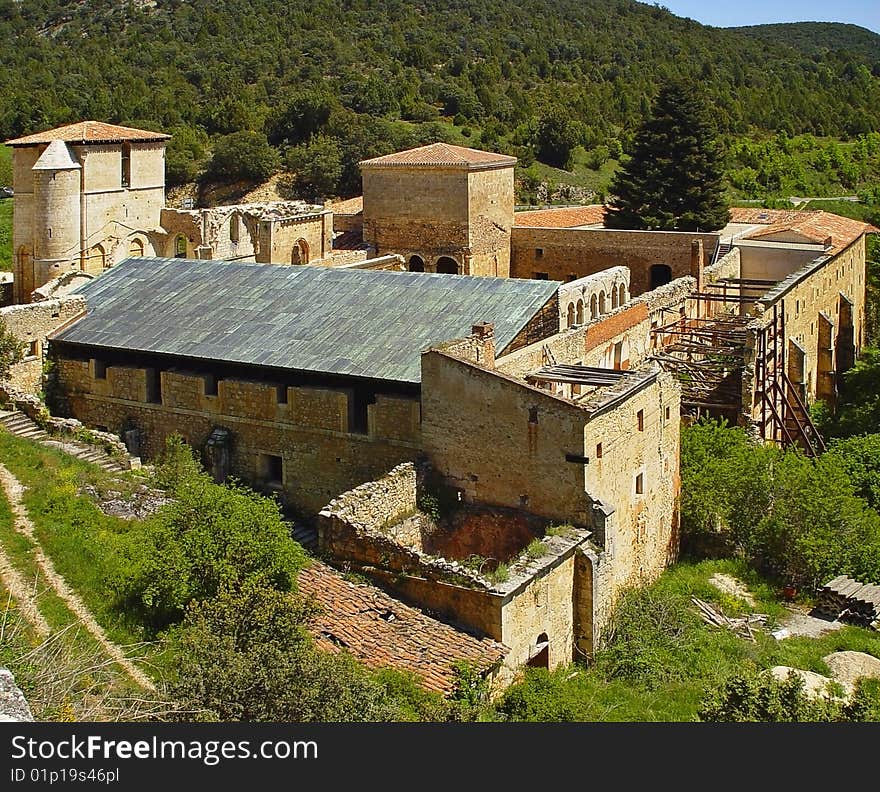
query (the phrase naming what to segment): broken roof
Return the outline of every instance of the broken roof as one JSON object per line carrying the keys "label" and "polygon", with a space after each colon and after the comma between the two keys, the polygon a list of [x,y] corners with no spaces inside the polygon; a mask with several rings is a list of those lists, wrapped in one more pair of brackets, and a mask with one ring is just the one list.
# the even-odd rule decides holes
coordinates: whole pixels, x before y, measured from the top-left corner
{"label": "broken roof", "polygon": [[744,238],[751,240],[765,239],[771,241],[773,236],[794,235],[806,242],[826,245],[830,239],[830,254],[838,254],[864,234],[878,231],[874,227],[867,223],[822,211],[804,211],[793,213],[794,217],[785,216],[764,227],[750,233]]}
{"label": "broken roof", "polygon": [[517,161],[515,157],[439,142],[428,145],[366,160],[359,162],[361,167],[436,167],[440,166],[473,169],[500,167],[513,167]]}
{"label": "broken roof", "polygon": [[429,689],[445,693],[451,691],[455,682],[454,661],[463,661],[473,664],[479,672],[486,672],[501,662],[508,650],[501,644],[488,638],[479,638],[429,617],[419,609],[404,604],[374,586],[349,582],[341,574],[322,563],[316,561],[298,574],[299,590],[315,598],[322,610],[312,621],[310,627],[320,649],[333,652],[346,650],[371,668],[392,667],[416,673]]}
{"label": "broken roof", "polygon": [[523,227],[544,228],[574,228],[582,226],[603,225],[606,208],[602,204],[577,207],[563,207],[521,211],[514,213],[514,225]]}
{"label": "broken roof", "polygon": [[170,139],[170,135],[162,133],[121,126],[95,121],[82,121],[11,140],[5,142],[8,146],[26,146],[61,141],[69,143],[103,143],[129,141],[157,141]]}
{"label": "broken roof", "polygon": [[499,355],[556,292],[559,282],[303,266],[289,266],[173,258],[130,258],[76,290],[87,298],[88,314],[53,337],[58,342],[326,374],[413,383],[421,382],[420,352],[435,344],[469,335],[475,322],[493,322]]}

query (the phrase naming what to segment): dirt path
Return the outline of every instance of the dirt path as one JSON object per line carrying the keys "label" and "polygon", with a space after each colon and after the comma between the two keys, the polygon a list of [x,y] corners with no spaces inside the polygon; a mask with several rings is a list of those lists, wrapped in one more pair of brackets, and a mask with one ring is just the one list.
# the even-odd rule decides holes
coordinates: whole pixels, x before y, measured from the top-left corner
{"label": "dirt path", "polygon": [[[8,592],[16,602],[18,611],[32,626],[42,639],[48,636],[51,631],[49,625],[38,609],[33,587],[29,586],[12,564],[0,545],[0,579]],[[5,607],[5,603],[1,604]]]}
{"label": "dirt path", "polygon": [[77,617],[93,637],[116,663],[123,668],[130,678],[147,690],[156,690],[150,679],[127,658],[121,648],[109,639],[103,629],[97,622],[85,604],[55,569],[52,561],[44,552],[35,533],[33,524],[29,518],[23,502],[24,486],[0,463],[0,483],[9,501],[14,517],[14,529],[35,543],[35,559],[49,584],[57,595]]}

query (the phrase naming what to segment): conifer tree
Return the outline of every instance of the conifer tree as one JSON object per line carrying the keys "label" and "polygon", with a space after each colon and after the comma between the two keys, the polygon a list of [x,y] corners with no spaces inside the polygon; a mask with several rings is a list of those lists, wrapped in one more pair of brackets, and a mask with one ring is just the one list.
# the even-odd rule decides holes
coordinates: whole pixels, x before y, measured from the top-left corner
{"label": "conifer tree", "polygon": [[725,198],[719,149],[706,109],[693,87],[675,83],[663,88],[654,103],[651,117],[638,129],[630,151],[631,158],[619,171],[610,187],[612,197],[605,222],[607,228],[650,230],[711,231],[723,228],[729,220],[729,210]]}

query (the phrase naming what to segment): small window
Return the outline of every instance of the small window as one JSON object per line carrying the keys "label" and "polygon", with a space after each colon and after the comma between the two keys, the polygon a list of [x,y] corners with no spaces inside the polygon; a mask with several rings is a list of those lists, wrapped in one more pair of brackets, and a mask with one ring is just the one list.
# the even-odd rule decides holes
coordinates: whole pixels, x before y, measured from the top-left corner
{"label": "small window", "polygon": [[638,431],[644,431],[644,410],[639,410],[637,413],[637,419]]}
{"label": "small window", "polygon": [[124,187],[129,187],[131,183],[131,143],[122,143],[121,168],[121,185]]}
{"label": "small window", "polygon": [[644,473],[640,473],[636,475],[635,482],[635,490],[636,494],[644,494]]}
{"label": "small window", "polygon": [[288,404],[288,394],[286,385],[277,385],[276,388],[276,400],[277,404]]}
{"label": "small window", "polygon": [[530,424],[538,424],[538,406],[533,406],[529,408],[529,418],[528,420]]}
{"label": "small window", "polygon": [[240,240],[240,220],[239,216],[236,212],[230,219],[230,225],[229,229],[230,241],[234,244],[238,244]]}
{"label": "small window", "polygon": [[212,374],[208,374],[204,376],[204,395],[209,396],[218,396],[218,379]]}
{"label": "small window", "polygon": [[535,259],[539,259],[543,258],[544,254],[544,249],[542,248],[536,248],[535,251]]}
{"label": "small window", "polygon": [[40,352],[40,342],[37,340],[30,340],[28,347],[28,351],[27,355],[30,357],[35,357],[39,356]]}
{"label": "small window", "polygon": [[283,483],[283,460],[281,456],[265,454],[262,456],[263,476],[269,485],[281,486]]}
{"label": "small window", "polygon": [[94,378],[102,380],[106,379],[106,362],[104,361],[95,359],[93,362],[94,366]]}
{"label": "small window", "polygon": [[671,412],[670,407],[668,406],[666,407],[665,408],[665,420],[670,420]]}
{"label": "small window", "polygon": [[159,372],[154,368],[149,368],[145,370],[146,399],[148,403],[161,404],[161,380]]}
{"label": "small window", "polygon": [[533,279],[540,280],[549,280],[549,274],[546,272],[534,272]]}
{"label": "small window", "polygon": [[597,459],[601,459],[603,456],[603,449],[602,444],[601,442],[596,445],[596,453],[595,455]]}

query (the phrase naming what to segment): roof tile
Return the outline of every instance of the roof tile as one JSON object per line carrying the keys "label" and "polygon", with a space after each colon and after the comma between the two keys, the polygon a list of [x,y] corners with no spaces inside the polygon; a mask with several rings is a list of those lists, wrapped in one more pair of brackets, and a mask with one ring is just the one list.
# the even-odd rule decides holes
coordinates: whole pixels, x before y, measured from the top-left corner
{"label": "roof tile", "polygon": [[573,228],[588,225],[603,225],[605,213],[605,205],[589,205],[581,207],[564,207],[522,211],[514,213],[514,226],[540,228]]}
{"label": "roof tile", "polygon": [[410,166],[449,166],[471,168],[498,166],[512,167],[518,161],[515,157],[439,142],[424,146],[366,160],[360,162],[361,167]]}
{"label": "roof tile", "polygon": [[83,121],[51,129],[38,133],[6,141],[7,146],[22,146],[43,144],[58,140],[69,143],[87,143],[133,141],[154,141],[170,139],[170,135],[162,133],[115,125],[97,121]]}

